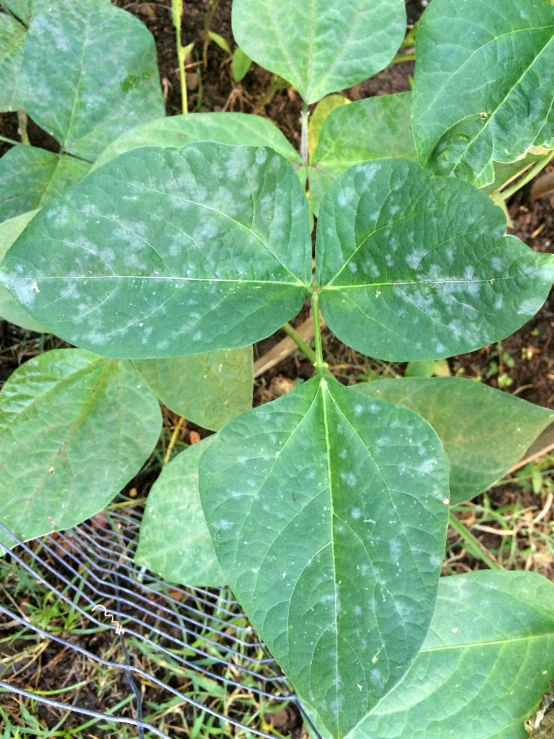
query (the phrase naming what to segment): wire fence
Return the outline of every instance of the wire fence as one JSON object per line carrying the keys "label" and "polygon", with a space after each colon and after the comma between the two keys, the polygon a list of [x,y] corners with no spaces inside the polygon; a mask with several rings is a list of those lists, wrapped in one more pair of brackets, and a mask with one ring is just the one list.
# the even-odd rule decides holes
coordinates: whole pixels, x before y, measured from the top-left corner
{"label": "wire fence", "polygon": [[[0,538],[11,543],[9,549],[0,544],[5,567],[26,571],[35,588],[42,589],[66,613],[84,619],[88,628],[78,630],[102,635],[99,648],[70,635],[43,629],[38,618],[28,618],[13,598],[0,596],[0,626],[4,632],[33,634],[66,650],[71,656],[117,672],[128,698],[105,710],[96,710],[77,692],[68,703],[20,684],[0,662],[0,706],[3,692],[35,701],[59,717],[68,712],[90,718],[92,724],[111,727],[117,737],[117,725],[125,724],[135,728],[138,739],[173,739],[184,734],[170,733],[170,719],[148,720],[147,690],[155,690],[159,700],[168,705],[167,715],[203,715],[214,736],[279,738],[283,735],[269,725],[259,711],[245,710],[244,696],[275,711],[286,705],[318,736],[296,700],[290,686],[228,589],[205,589],[166,583],[146,568],[135,565],[134,560],[142,509],[125,505],[67,531],[52,534],[25,545],[0,523]],[[143,666],[147,654],[149,670]]]}

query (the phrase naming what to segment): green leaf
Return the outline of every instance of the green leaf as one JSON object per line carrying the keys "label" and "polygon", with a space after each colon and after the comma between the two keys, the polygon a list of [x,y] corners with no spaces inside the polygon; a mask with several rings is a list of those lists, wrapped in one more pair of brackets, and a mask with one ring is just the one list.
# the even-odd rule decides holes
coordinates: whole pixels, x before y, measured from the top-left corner
{"label": "green leaf", "polygon": [[215,550],[227,580],[252,623],[301,696],[314,706],[333,736],[345,736],[403,676],[421,647],[432,615],[443,554],[447,512],[448,464],[440,443],[430,426],[415,413],[356,394],[333,380],[318,376],[274,402],[257,408],[227,424],[200,460],[200,494]]}
{"label": "green leaf", "polygon": [[[0,500],[0,521],[21,539],[26,540],[57,530],[70,528],[100,511],[140,469],[152,452],[161,431],[162,421],[159,406],[154,396],[143,383],[130,363],[105,359],[81,350],[67,349],[47,352],[28,361],[9,378],[0,394],[0,476],[2,480],[2,496]],[[2,542],[13,546],[13,541],[2,535]]]}
{"label": "green leaf", "polygon": [[315,103],[328,94],[354,85],[372,76],[387,66],[400,46],[405,32],[406,14],[403,0],[351,0],[347,3],[342,0],[233,0],[233,34],[239,46],[256,62],[294,85],[307,103]]}
{"label": "green leaf", "polygon": [[435,361],[431,360],[425,360],[423,361],[416,361],[408,363],[405,373],[405,377],[419,377],[428,378],[433,376],[435,372]]}
{"label": "green leaf", "polygon": [[180,148],[190,143],[201,141],[213,141],[217,143],[233,145],[268,146],[291,162],[301,164],[301,158],[279,129],[269,120],[255,115],[236,113],[195,113],[164,118],[151,121],[136,127],[120,135],[101,155],[93,167],[95,169],[121,154],[136,148],[144,146],[174,147]]}
{"label": "green leaf", "polygon": [[135,360],[134,365],[156,395],[169,409],[198,425],[208,429],[217,431],[233,418],[251,409],[252,405],[253,379],[253,369],[252,346],[240,349],[226,350],[175,358],[142,360]]}
{"label": "green leaf", "polygon": [[238,46],[233,53],[232,64],[232,74],[235,82],[241,82],[251,68],[252,61],[248,55]]}
{"label": "green leaf", "polygon": [[323,197],[333,182],[351,167],[365,161],[394,158],[415,159],[416,154],[410,118],[411,100],[411,93],[401,93],[391,95],[372,97],[334,110],[323,122],[317,147],[311,160],[310,175],[310,198],[317,214]]}
{"label": "green leaf", "polygon": [[228,43],[221,35],[211,31],[208,34],[209,38],[215,42],[222,50],[229,54],[232,53]]}
{"label": "green leaf", "polygon": [[5,13],[0,13],[0,111],[15,111],[22,107],[19,89],[19,77],[23,60],[23,51],[26,29],[21,23]]}
{"label": "green leaf", "polygon": [[323,124],[329,115],[337,108],[352,103],[349,99],[340,94],[332,94],[322,99],[317,105],[309,119],[308,132],[308,148],[310,160],[312,158],[318,144]]}
{"label": "green leaf", "polygon": [[542,431],[554,421],[554,412],[472,380],[457,378],[414,379],[382,380],[356,385],[353,389],[365,395],[397,404],[417,412],[431,424],[440,438],[449,459],[451,472],[450,483],[451,501],[453,505],[466,501],[485,490],[504,475],[520,459]]}
{"label": "green leaf", "polygon": [[439,174],[447,175],[453,173],[462,178],[482,185],[492,181],[492,161],[508,163],[522,156],[541,134],[547,136],[544,127],[554,102],[554,9],[542,0],[504,0],[485,3],[480,0],[433,0],[421,19],[417,40],[417,60],[414,89],[413,126],[420,162]]}
{"label": "green leaf", "polygon": [[319,213],[316,254],[322,311],[328,325],[341,341],[366,355],[391,361],[437,359],[471,351],[510,335],[534,315],[546,300],[554,275],[554,256],[534,252],[514,236],[505,236],[505,216],[486,195],[458,179],[434,177],[414,162],[389,160],[357,165],[336,181],[325,197]]}
{"label": "green leaf", "polygon": [[2,4],[14,15],[24,23],[28,24],[30,20],[34,0],[3,0]]}
{"label": "green leaf", "polygon": [[533,713],[554,676],[554,585],[544,577],[530,572],[479,571],[441,579],[436,608],[430,631],[422,650],[404,680],[348,735],[347,739],[411,739],[418,737],[433,739],[526,739],[524,719]]}
{"label": "green leaf", "polygon": [[[0,285],[0,318],[8,321],[27,330],[38,332],[44,332],[47,330],[27,312],[23,306],[12,296],[6,288]],[[19,236],[30,221],[38,211],[32,211],[0,223],[0,263],[8,250]]]}
{"label": "green leaf", "polygon": [[127,153],[96,171],[40,212],[7,254],[0,269],[9,290],[40,321],[65,341],[112,356],[132,358],[157,358],[187,355],[246,346],[272,334],[300,311],[311,279],[311,239],[308,227],[308,202],[292,165],[267,148],[233,147],[204,142],[180,149],[145,148]]}
{"label": "green leaf", "polygon": [[516,180],[524,171],[535,163],[542,159],[544,155],[533,153],[528,153],[525,157],[509,164],[494,163],[494,181],[482,188],[482,191],[489,195],[492,195],[498,192],[511,182]]}
{"label": "green leaf", "polygon": [[137,124],[164,115],[164,105],[157,66],[154,39],[143,23],[128,13],[103,0],[89,0],[78,4],[71,0],[57,0],[55,13],[50,0],[34,0],[32,20],[26,37],[21,75],[21,88],[25,109],[33,120],[60,142],[63,150],[91,161],[119,134]]}
{"label": "green leaf", "polygon": [[220,587],[225,585],[225,578],[216,557],[200,501],[198,482],[200,457],[216,437],[212,436],[178,454],[162,472],[149,493],[145,513],[141,524],[139,543],[135,558],[136,564],[145,565],[169,582],[206,587]]}
{"label": "green leaf", "polygon": [[0,222],[41,207],[79,181],[85,176],[90,168],[90,164],[71,156],[53,153],[37,147],[21,145],[12,147],[0,160]]}

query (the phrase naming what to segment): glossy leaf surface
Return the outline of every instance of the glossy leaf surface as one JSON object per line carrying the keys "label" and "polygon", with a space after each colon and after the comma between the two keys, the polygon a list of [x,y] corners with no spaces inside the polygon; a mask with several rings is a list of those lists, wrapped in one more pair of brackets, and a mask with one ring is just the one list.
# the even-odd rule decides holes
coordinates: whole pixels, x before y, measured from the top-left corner
{"label": "glossy leaf surface", "polygon": [[290,82],[308,103],[316,102],[328,94],[354,85],[372,76],[389,64],[401,44],[405,31],[406,18],[404,3],[400,0],[233,0],[233,34],[238,44],[254,61]]}
{"label": "glossy leaf surface", "polygon": [[145,513],[141,523],[139,544],[135,558],[136,564],[145,565],[169,582],[206,587],[220,587],[225,585],[225,578],[217,560],[200,501],[198,482],[200,457],[216,437],[209,437],[178,454],[161,473],[149,493]]}
{"label": "glossy leaf surface", "polygon": [[[100,511],[143,466],[156,444],[162,425],[161,413],[156,399],[129,363],[105,359],[81,350],[52,350],[30,360],[12,374],[0,392],[0,474],[2,481],[2,495],[0,499],[0,521],[21,539],[26,540],[57,530],[72,527]],[[11,546],[13,541],[3,538]]]}
{"label": "glossy leaf surface", "polygon": [[477,382],[461,378],[409,378],[396,380],[386,380],[356,385],[354,389],[364,395],[394,403],[417,412],[431,424],[441,440],[450,462],[450,493],[451,505],[468,500],[489,487],[518,462],[542,431],[554,421],[554,412]]}
{"label": "glossy leaf surface", "polygon": [[308,203],[293,166],[267,148],[233,147],[203,142],[180,149],[145,148],[129,152],[98,170],[40,212],[9,252],[1,268],[6,285],[36,318],[64,340],[109,356],[133,358],[163,358],[245,346],[270,335],[298,313],[304,301],[311,274],[311,242],[308,226]]}
{"label": "glossy leaf surface", "polygon": [[411,127],[411,93],[400,93],[391,95],[378,96],[355,102],[334,111],[327,116],[322,125],[317,146],[311,159],[310,176],[310,195],[316,214],[323,197],[333,182],[351,167],[365,161],[380,159],[416,159],[415,144]]}
{"label": "glossy leaf surface", "polygon": [[196,113],[169,117],[151,121],[136,127],[120,135],[101,155],[95,164],[94,168],[101,166],[115,157],[130,150],[144,146],[174,147],[180,148],[190,143],[201,141],[213,141],[217,143],[233,145],[266,146],[272,149],[293,163],[301,163],[300,156],[277,127],[269,120],[255,115],[236,113]]}
{"label": "glossy leaf surface", "polygon": [[504,0],[500,3],[483,0],[433,0],[420,22],[417,40],[417,60],[414,90],[413,124],[420,162],[440,174],[453,174],[480,185],[492,181],[492,161],[511,162],[524,154],[539,136],[538,146],[551,137],[554,119],[548,120],[554,101],[554,8],[544,0]]}
{"label": "glossy leaf surface", "polygon": [[534,252],[514,236],[505,236],[505,214],[485,195],[458,179],[434,177],[413,161],[374,161],[352,168],[335,183],[324,198],[319,215],[316,247],[318,283],[322,286],[321,307],[328,326],[344,343],[363,353],[390,361],[436,359],[471,351],[512,334],[538,311],[548,295],[554,276],[554,256]]}
{"label": "glossy leaf surface", "polygon": [[0,221],[5,220],[42,207],[55,197],[82,179],[90,169],[90,165],[72,156],[57,154],[35,147],[22,145],[15,146],[0,158]]}
{"label": "glossy leaf surface", "polygon": [[[554,675],[554,585],[544,577],[528,572],[479,571],[441,579],[436,608],[430,631],[422,650],[404,680],[348,735],[346,739],[411,739],[418,737],[437,739],[459,739],[461,726],[463,736],[473,739],[527,739],[523,720],[534,712]],[[330,736],[323,731],[324,739]]]}
{"label": "glossy leaf surface", "polygon": [[15,19],[4,13],[0,13],[0,111],[15,111],[22,107],[19,91],[19,77],[23,60],[23,51],[26,28]]}
{"label": "glossy leaf surface", "polygon": [[202,502],[218,558],[231,587],[258,632],[293,683],[299,695],[315,706],[324,724],[336,736],[344,736],[398,682],[415,657],[425,637],[431,619],[443,554],[447,512],[448,468],[446,457],[432,428],[416,414],[381,401],[365,398],[331,379],[315,378],[275,401],[233,420],[220,432],[200,462],[200,488]]}
{"label": "glossy leaf surface", "polygon": [[218,351],[188,356],[162,359],[138,360],[134,362],[136,368],[156,395],[169,409],[190,421],[205,428],[217,431],[233,418],[251,409],[253,389],[253,365],[252,346],[239,349]]}
{"label": "glossy leaf surface", "polygon": [[[39,332],[43,332],[47,330],[28,313],[28,312],[11,294],[3,285],[0,285],[0,318],[28,330]],[[22,232],[37,211],[32,211],[0,223],[0,264],[7,251]]]}
{"label": "glossy leaf surface", "polygon": [[51,0],[34,0],[32,19],[26,36],[20,84],[25,109],[33,120],[60,142],[63,150],[92,161],[120,133],[144,121],[164,115],[164,103],[159,80],[154,39],[143,23],[127,12],[113,6],[104,0],[90,0],[80,3],[69,0],[56,0],[54,10]]}

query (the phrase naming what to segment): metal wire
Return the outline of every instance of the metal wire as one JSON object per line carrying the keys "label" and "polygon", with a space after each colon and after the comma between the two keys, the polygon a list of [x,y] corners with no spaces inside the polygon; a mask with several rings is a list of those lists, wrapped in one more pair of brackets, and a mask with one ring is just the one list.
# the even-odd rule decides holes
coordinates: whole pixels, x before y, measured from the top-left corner
{"label": "metal wire", "polygon": [[[105,520],[92,519],[73,529],[46,536],[36,542],[24,544],[0,523],[1,539],[13,542],[13,548],[0,547],[11,567],[19,566],[33,578],[34,585],[46,594],[54,594],[60,607],[87,620],[97,633],[112,632],[119,659],[108,659],[58,633],[49,632],[27,617],[21,610],[0,601],[0,624],[15,634],[21,628],[71,651],[76,656],[116,671],[124,677],[130,699],[116,712],[113,708],[101,713],[77,702],[61,702],[21,686],[0,667],[0,691],[34,700],[60,712],[73,712],[107,724],[136,726],[138,739],[144,739],[146,735],[171,739],[157,720],[157,727],[144,719],[143,697],[146,686],[158,688],[164,694],[160,701],[171,701],[209,715],[222,736],[256,736],[268,739],[282,735],[264,726],[254,725],[239,701],[227,703],[224,712],[214,707],[214,693],[235,689],[274,704],[276,709],[285,702],[299,712],[306,723],[312,726],[297,702],[288,682],[255,633],[229,590],[179,586],[164,582],[148,569],[133,564],[142,512],[139,506],[108,512]],[[194,693],[176,687],[177,679],[204,677],[204,693],[195,686]],[[155,655],[154,664],[163,664],[164,672],[142,669],[143,654]]]}

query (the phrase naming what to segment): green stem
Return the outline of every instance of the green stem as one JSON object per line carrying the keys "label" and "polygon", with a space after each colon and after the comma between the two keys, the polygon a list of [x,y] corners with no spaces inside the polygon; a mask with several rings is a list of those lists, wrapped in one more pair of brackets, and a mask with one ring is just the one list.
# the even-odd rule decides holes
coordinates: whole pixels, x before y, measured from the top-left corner
{"label": "green stem", "polygon": [[181,31],[183,12],[183,4],[182,0],[172,0],[172,9],[173,21],[176,32],[176,40],[181,93],[182,99],[182,110],[183,114],[188,114],[188,96],[186,82],[186,74],[184,65],[185,59],[184,50],[182,44],[182,38]]}
{"label": "green stem", "polygon": [[410,61],[415,61],[416,57],[415,51],[411,53],[398,54],[392,59],[391,64],[396,64],[401,62]]}
{"label": "green stem", "polygon": [[308,104],[304,102],[303,104],[301,122],[302,127],[301,134],[301,155],[304,166],[307,167],[309,162],[308,160],[309,156],[308,145],[308,132],[309,110]]}
{"label": "green stem", "polygon": [[16,146],[23,145],[22,142],[19,142],[15,140],[8,138],[4,136],[0,135],[0,141],[11,144]]}
{"label": "green stem", "polygon": [[300,335],[290,324],[291,323],[286,323],[283,327],[284,331],[291,337],[298,347],[308,360],[315,364],[317,358],[315,353],[308,344],[304,341]]}
{"label": "green stem", "polygon": [[24,145],[30,145],[30,141],[27,132],[27,114],[23,111],[17,111],[18,125],[18,131],[21,137],[21,140]]}
{"label": "green stem", "polygon": [[317,375],[324,375],[329,374],[328,369],[328,364],[323,359],[322,339],[319,318],[319,295],[315,291],[312,295],[312,307],[314,326],[315,352],[315,356],[314,367],[315,365]]}
{"label": "green stem", "polygon": [[499,570],[505,569],[495,560],[494,560],[478,540],[455,515],[451,510],[449,513],[449,524],[460,536],[464,540],[466,549],[475,557],[482,560],[489,568]]}
{"label": "green stem", "polygon": [[494,196],[493,201],[497,204],[504,202],[508,199],[539,174],[549,163],[554,156],[554,151],[553,151],[537,162],[524,176],[508,189]]}

